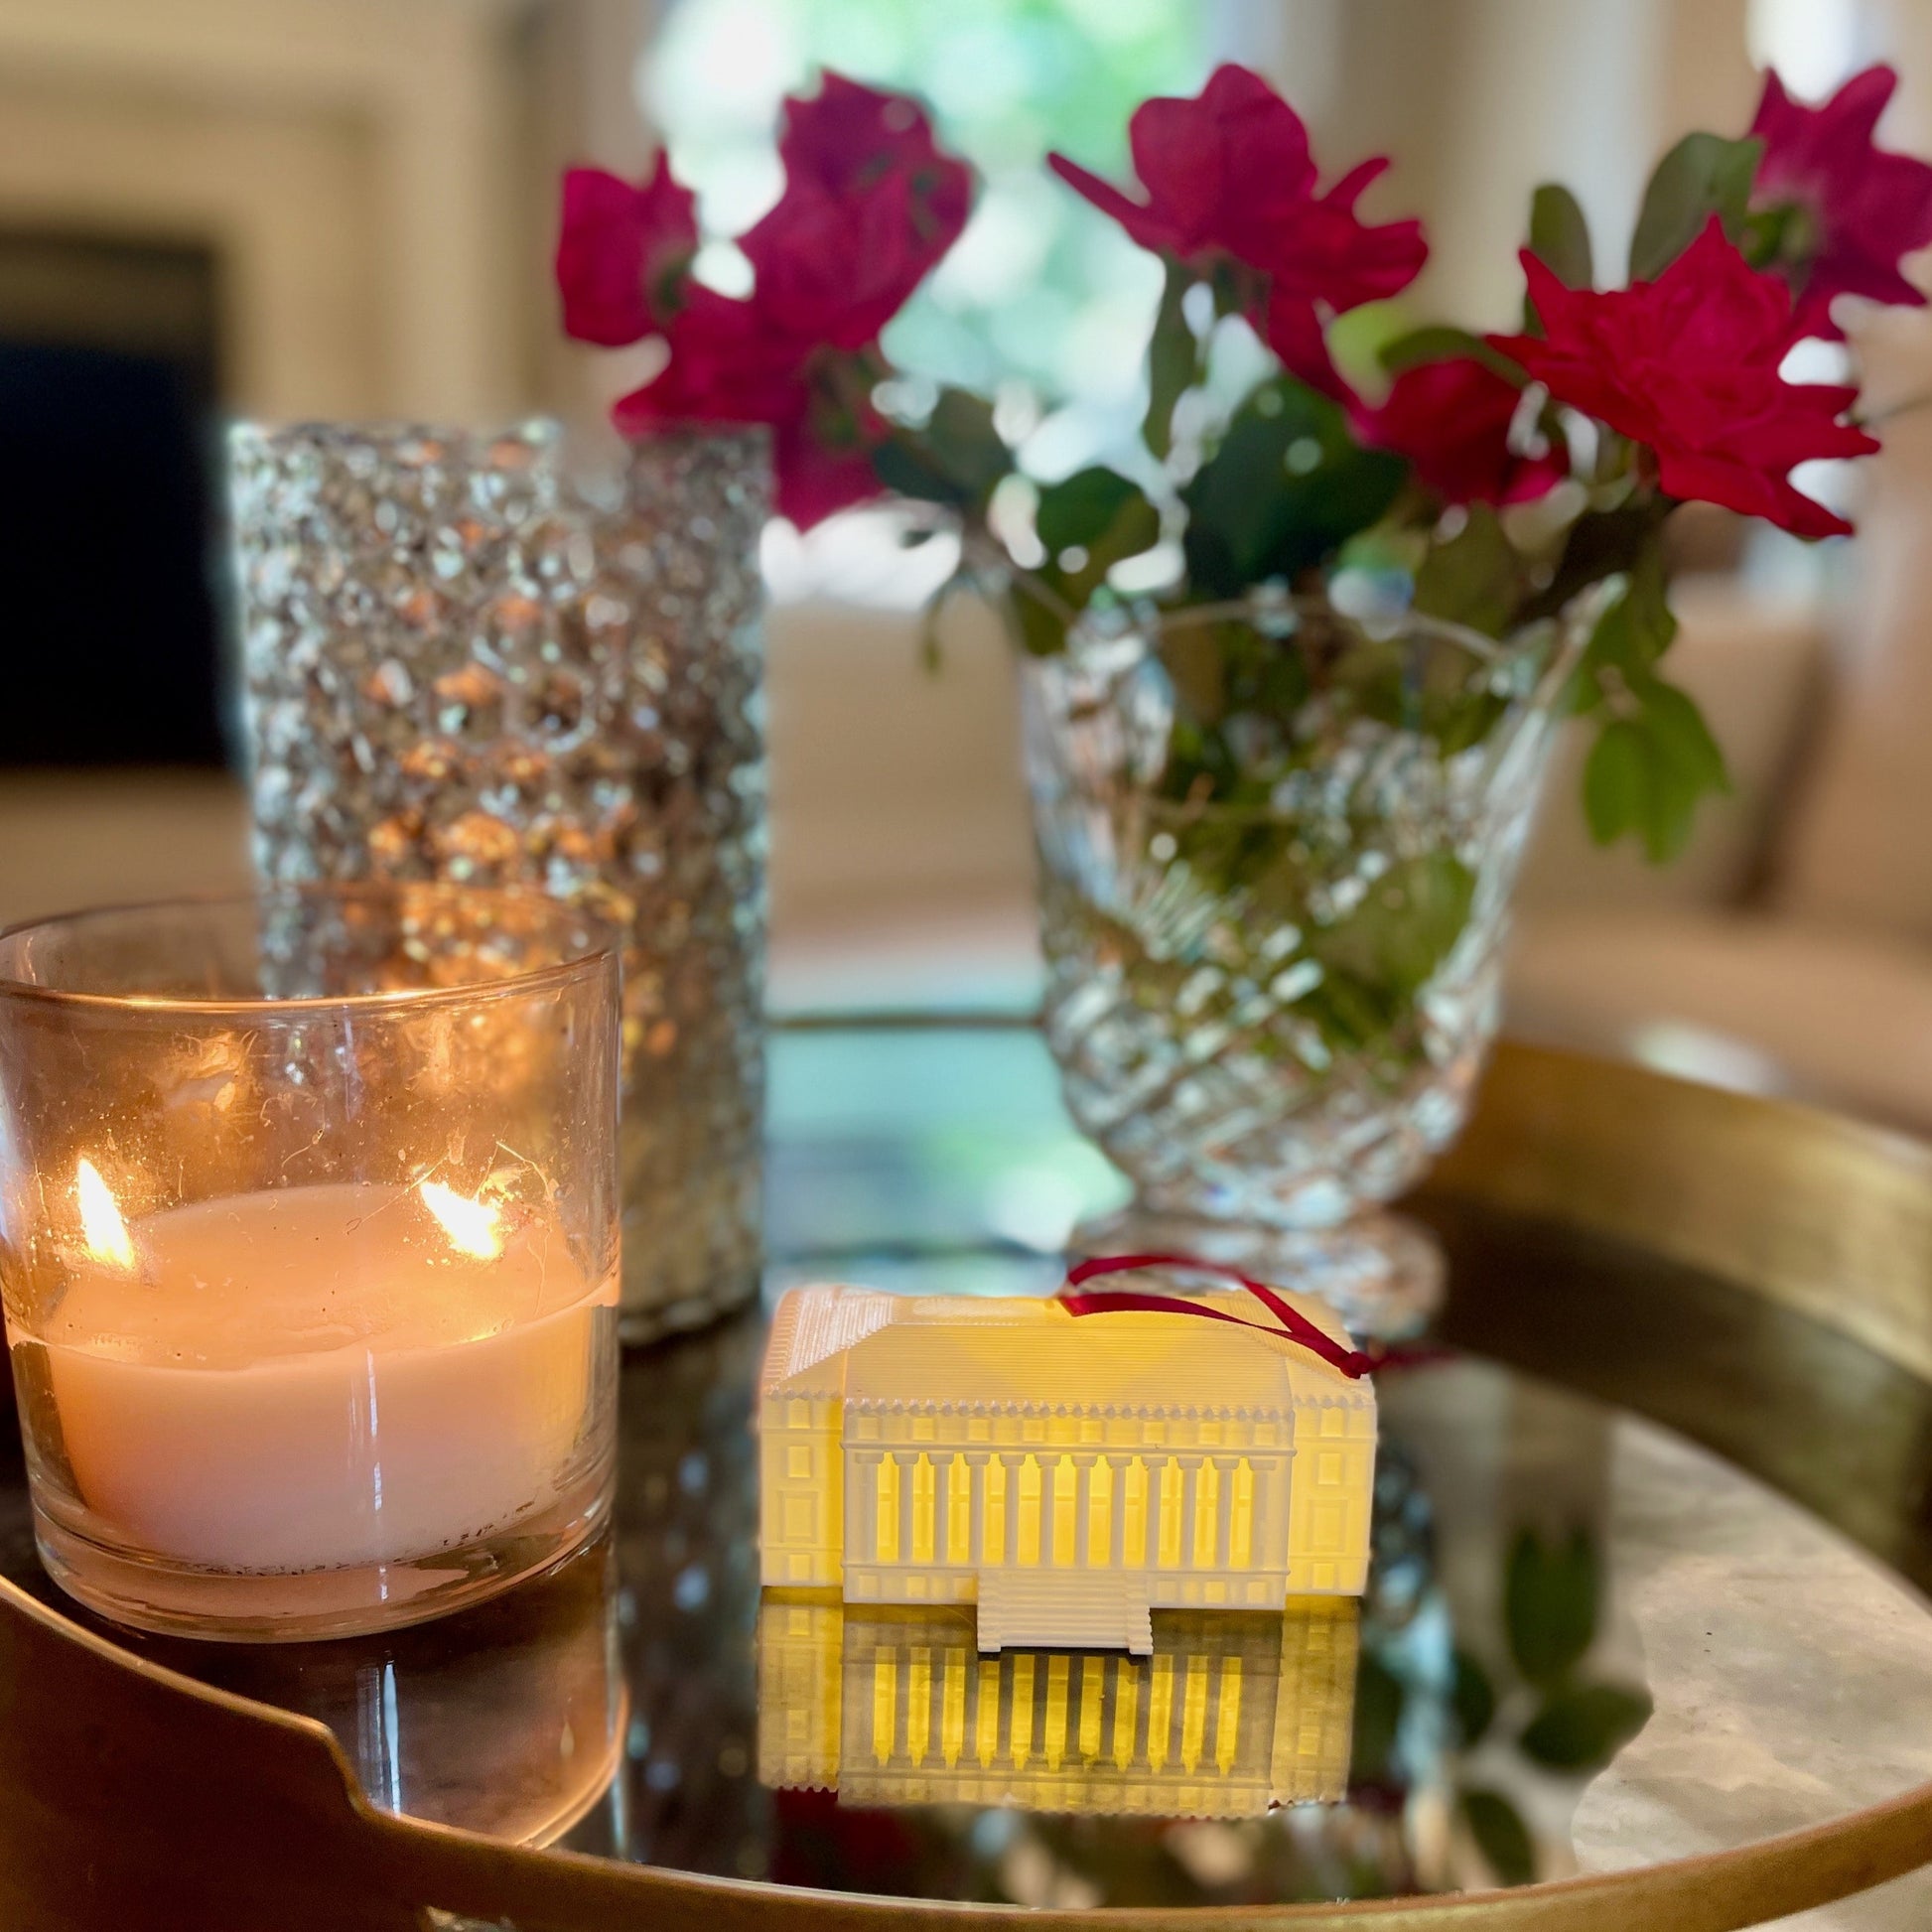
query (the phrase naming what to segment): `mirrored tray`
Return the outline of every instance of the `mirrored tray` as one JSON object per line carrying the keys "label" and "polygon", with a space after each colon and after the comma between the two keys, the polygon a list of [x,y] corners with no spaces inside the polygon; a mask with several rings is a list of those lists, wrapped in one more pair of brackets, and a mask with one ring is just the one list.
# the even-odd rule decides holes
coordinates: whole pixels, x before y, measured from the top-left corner
{"label": "mirrored tray", "polygon": [[[33,1556],[16,1452],[0,1474],[0,1696],[21,1710],[28,1669],[70,1670],[78,1699],[156,1695],[164,1737],[217,1714],[243,1790],[312,1730],[272,1724],[264,1705],[326,1725],[366,1802],[328,1827],[370,1853],[388,1898],[519,1925],[591,1926],[949,1903],[1055,1910],[1300,1907],[1406,1898],[1410,1912],[1488,1903],[1497,1925],[1747,1926],[1907,1869],[1932,1854],[1932,1613],[1914,1586],[1932,1575],[1917,1503],[1932,1455],[1931,1348],[1913,1286],[1926,1280],[1932,1189],[1921,1150],[1816,1117],[1520,1049],[1504,1052],[1470,1137],[1418,1209],[1448,1250],[1453,1292],[1440,1343],[1378,1377],[1382,1422],[1370,1589],[1360,1604],[1301,1600],[1279,1615],[1157,1615],[1152,1658],[1034,1651],[979,1657],[969,1610],[859,1611],[828,1597],[758,1592],[750,1404],[763,1315],[635,1354],[625,1363],[620,1507],[613,1535],[557,1572],[475,1612],[374,1640],[262,1649],[148,1640],[88,1619],[46,1582]],[[1032,1036],[1000,1037],[1017,1075],[974,1122],[903,1120],[902,1053],[955,1061],[969,1116],[988,1061],[986,1036],[849,1030],[778,1041],[772,1286],[825,1277],[965,1293],[1050,1291],[1057,1267],[999,1229],[1018,1175],[1059,1174],[1066,1213],[1108,1204],[1037,1085]],[[1911,1875],[1805,1923],[1873,1932],[1932,1924],[1932,1878]],[[784,1052],[810,1054],[813,1127],[787,1131]],[[13,1737],[0,1745],[0,1796],[60,1769]],[[204,1819],[231,1872],[248,1862],[239,1818]],[[842,1067],[847,1115],[827,1122],[826,1069]],[[196,1700],[174,1673],[251,1701]],[[370,1874],[345,1850],[335,1871],[345,1888]]]}

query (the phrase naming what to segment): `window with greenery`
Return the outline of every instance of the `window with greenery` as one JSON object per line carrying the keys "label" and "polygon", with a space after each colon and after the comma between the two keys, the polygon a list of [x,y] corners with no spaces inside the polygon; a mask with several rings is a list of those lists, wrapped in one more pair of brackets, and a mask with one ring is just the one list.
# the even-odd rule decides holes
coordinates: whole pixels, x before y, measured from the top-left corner
{"label": "window with greenery", "polygon": [[[979,170],[982,189],[966,235],[886,335],[888,353],[932,379],[995,390],[1023,423],[1039,402],[1060,406],[1038,457],[1052,471],[1078,460],[1132,421],[1160,266],[1058,184],[1040,162],[1055,147],[1104,172],[1124,172],[1127,119],[1148,94],[1195,91],[1210,65],[1201,11],[1163,0],[974,0],[971,6],[934,5],[931,0],[675,0],[639,78],[644,106],[682,177],[697,190],[707,231],[740,232],[776,199],[780,182],[773,141],[779,101],[828,65],[860,80],[912,90],[930,102],[942,140]],[[731,291],[750,279],[728,244],[712,244],[699,259],[699,274]]]}

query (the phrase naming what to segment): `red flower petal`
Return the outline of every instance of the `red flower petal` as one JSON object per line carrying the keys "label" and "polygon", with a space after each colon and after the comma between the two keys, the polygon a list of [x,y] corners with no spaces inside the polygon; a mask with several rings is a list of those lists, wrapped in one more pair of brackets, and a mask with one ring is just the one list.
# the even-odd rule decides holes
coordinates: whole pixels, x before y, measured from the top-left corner
{"label": "red flower petal", "polygon": [[1799,326],[1804,333],[1838,340],[1843,332],[1831,321],[1830,304],[1838,294],[1851,293],[1895,306],[1924,306],[1927,297],[1900,273],[1900,257],[1932,243],[1932,165],[1875,147],[1875,126],[1897,83],[1895,71],[1876,65],[1852,77],[1832,98],[1814,108],[1792,98],[1771,70],[1750,131],[1766,143],[1751,196],[1753,209],[1797,208],[1815,237],[1801,260],[1783,265],[1800,297]]}
{"label": "red flower petal", "polygon": [[876,90],[827,71],[818,96],[788,100],[779,151],[786,167],[786,189],[778,204],[740,240],[757,278],[756,301],[776,327],[814,341],[851,348],[875,339],[957,237],[969,212],[972,174],[965,164],[938,151],[925,113],[911,97]]}
{"label": "red flower petal", "polygon": [[1139,245],[1155,252],[1178,252],[1179,232],[1148,207],[1135,202],[1113,186],[1059,154],[1053,152],[1047,156],[1049,168],[1078,193],[1118,222]]}
{"label": "red flower petal", "polygon": [[1408,458],[1418,479],[1449,503],[1511,503],[1538,498],[1569,473],[1567,455],[1558,445],[1535,457],[1512,452],[1508,437],[1523,395],[1517,384],[1472,358],[1464,357],[1422,365],[1399,375],[1379,408],[1357,410],[1352,421],[1361,441]]}
{"label": "red flower petal", "polygon": [[664,314],[638,298],[639,268],[659,230],[637,206],[661,189],[632,190],[605,175],[566,185],[570,277],[559,269],[580,335],[618,343],[660,329],[671,352],[662,372],[614,406],[613,421],[628,435],[666,423],[765,424],[773,428],[778,510],[803,528],[881,492],[870,460],[886,428],[868,403],[850,400],[877,361],[877,335],[962,230],[970,205],[971,170],[935,147],[929,122],[917,102],[828,73],[817,96],[788,101],[780,147],[788,182],[778,205],[741,240],[757,279],[749,302],[686,284],[681,308]]}
{"label": "red flower petal", "polygon": [[1362,193],[1391,166],[1389,157],[1375,157],[1358,164],[1331,187],[1321,199],[1330,206],[1350,211]]}
{"label": "red flower petal", "polygon": [[1250,317],[1285,368],[1304,383],[1349,410],[1358,406],[1358,399],[1336,368],[1326,345],[1324,329],[1311,302],[1273,294],[1259,318]]}
{"label": "red flower petal", "polygon": [[676,285],[698,244],[694,197],[672,178],[667,157],[660,154],[650,177],[639,188],[598,169],[570,169],[564,177],[561,226],[554,271],[563,302],[565,332],[574,339],[612,346],[632,343],[656,330],[676,307]]}
{"label": "red flower petal", "polygon": [[1176,257],[1203,276],[1230,259],[1265,281],[1267,291],[1256,303],[1267,334],[1282,337],[1284,361],[1332,395],[1340,386],[1325,352],[1310,336],[1321,317],[1395,294],[1413,280],[1428,256],[1420,224],[1411,220],[1369,227],[1353,211],[1359,195],[1388,165],[1381,159],[1364,162],[1319,196],[1306,126],[1260,75],[1230,64],[1217,69],[1198,97],[1150,99],[1135,112],[1130,131],[1135,167],[1147,199],[1139,203],[1058,155],[1049,158],[1056,174],[1121,224],[1140,245]]}
{"label": "red flower petal", "polygon": [[1787,473],[1805,460],[1862,455],[1877,446],[1864,431],[1838,420],[1856,399],[1856,390],[1788,383],[1779,372],[1793,336],[1789,295],[1778,281],[1753,272],[1714,219],[1684,253],[1654,280],[1618,291],[1568,290],[1539,259],[1525,251],[1522,258],[1531,297],[1545,334],[1489,338],[1556,397],[1645,445],[1654,453],[1660,486],[1671,495],[1711,501],[1765,518],[1806,537],[1845,533],[1851,526],[1790,484]]}
{"label": "red flower petal", "polygon": [[1726,459],[1676,452],[1659,452],[1659,484],[1669,495],[1719,504],[1748,515],[1759,516],[1801,537],[1814,538],[1852,534],[1854,526],[1784,481]]}
{"label": "red flower petal", "polygon": [[613,422],[622,434],[664,422],[780,424],[803,414],[810,400],[805,368],[813,346],[768,331],[755,307],[699,286],[692,290],[689,305],[665,330],[671,353],[664,369],[650,382],[614,405]]}
{"label": "red flower petal", "polygon": [[1177,233],[1176,252],[1186,255],[1220,244],[1238,227],[1264,229],[1278,211],[1293,208],[1312,197],[1316,174],[1301,117],[1255,72],[1231,64],[1218,68],[1196,99],[1153,98],[1139,106],[1130,122],[1130,145],[1136,169],[1163,220]]}
{"label": "red flower petal", "polygon": [[837,512],[877,498],[885,492],[872,468],[869,447],[831,448],[802,421],[782,425],[776,430],[774,453],[776,490],[774,507],[803,533]]}

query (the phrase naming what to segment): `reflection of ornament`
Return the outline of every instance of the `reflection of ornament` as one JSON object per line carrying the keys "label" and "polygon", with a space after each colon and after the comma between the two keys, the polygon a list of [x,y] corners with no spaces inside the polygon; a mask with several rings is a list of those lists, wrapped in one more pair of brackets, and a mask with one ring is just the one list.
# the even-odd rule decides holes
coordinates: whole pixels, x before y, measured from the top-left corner
{"label": "reflection of ornament", "polygon": [[759,1628],[759,1776],[771,1787],[837,1789],[842,1803],[863,1806],[966,1802],[1075,1813],[1227,1818],[1258,1815],[1278,1804],[1341,1799],[1349,1765],[1357,1640],[1356,1606],[1344,1597],[1297,1598],[1284,1614],[1163,1614],[1147,1659],[1058,1651],[978,1655],[972,1617],[962,1607],[846,1611],[841,1604],[772,1594],[763,1599]]}
{"label": "reflection of ornament", "polygon": [[[902,1298],[854,1288],[794,1289],[779,1305],[762,1372],[760,1410],[761,1579],[766,1586],[840,1587],[849,1603],[977,1602],[979,1647],[1058,1643],[1152,1651],[1152,1607],[1278,1609],[1292,1594],[1359,1594],[1365,1580],[1376,1423],[1374,1390],[1282,1336],[1233,1322],[1131,1310],[1084,1321],[1056,1303],[1026,1299]],[[1290,1296],[1295,1311],[1346,1342],[1321,1303]],[[1248,1303],[1204,1296],[1199,1306],[1242,1314]]]}

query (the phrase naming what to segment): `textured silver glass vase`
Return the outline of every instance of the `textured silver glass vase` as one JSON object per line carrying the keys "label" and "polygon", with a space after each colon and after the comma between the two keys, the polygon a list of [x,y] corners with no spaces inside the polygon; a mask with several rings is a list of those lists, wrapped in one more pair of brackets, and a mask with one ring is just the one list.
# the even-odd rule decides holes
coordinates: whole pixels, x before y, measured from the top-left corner
{"label": "textured silver glass vase", "polygon": [[1500,955],[1510,894],[1538,797],[1579,626],[1551,621],[1504,643],[1409,614],[1372,625],[1315,601],[1263,599],[1177,613],[1138,629],[1075,632],[1063,655],[1029,659],[1023,687],[1047,967],[1045,1029],[1073,1117],[1135,1183],[1131,1225],[1091,1231],[1094,1244],[1173,1250],[1274,1270],[1326,1292],[1360,1329],[1388,1333],[1416,1324],[1436,1295],[1440,1270],[1421,1234],[1375,1208],[1413,1183],[1458,1130],[1499,1019]]}
{"label": "textured silver glass vase", "polygon": [[622,1126],[624,1333],[632,1340],[697,1321],[754,1294],[759,1270],[765,828],[759,538],[768,510],[768,452],[761,432],[658,436],[632,445],[624,474],[589,480],[567,465],[556,428],[539,424],[501,435],[319,425],[232,433],[231,471],[258,865],[270,881],[380,877],[536,886],[597,911],[625,932],[625,1094]]}

